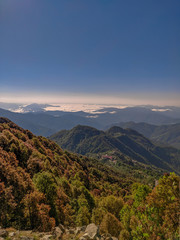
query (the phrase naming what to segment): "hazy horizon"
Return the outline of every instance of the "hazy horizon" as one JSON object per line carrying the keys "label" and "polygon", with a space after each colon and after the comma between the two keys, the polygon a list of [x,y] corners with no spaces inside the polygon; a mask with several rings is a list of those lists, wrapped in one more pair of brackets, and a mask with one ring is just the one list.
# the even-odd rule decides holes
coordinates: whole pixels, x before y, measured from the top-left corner
{"label": "hazy horizon", "polygon": [[140,105],[180,106],[180,33],[179,29],[180,23],[180,17],[179,13],[180,1],[176,0],[170,1],[140,0],[116,1],[85,1],[81,0],[73,1],[25,0],[1,0],[0,5],[0,98],[0,102],[29,103],[54,103],[105,104]]}
{"label": "hazy horizon", "polygon": [[0,93],[0,102],[9,103],[33,104],[31,103],[47,104],[89,104],[122,105],[128,105],[132,106],[141,105],[167,106],[175,106],[180,107],[180,98],[179,94],[174,94],[176,93],[170,94],[168,93],[163,95],[155,93],[151,94],[145,93],[138,94],[130,93],[127,97],[126,94],[113,95],[103,94],[97,94],[65,93],[61,93],[57,94],[57,93],[52,94],[39,92],[40,93],[33,93],[29,92],[25,93],[19,93],[13,92],[15,93]]}

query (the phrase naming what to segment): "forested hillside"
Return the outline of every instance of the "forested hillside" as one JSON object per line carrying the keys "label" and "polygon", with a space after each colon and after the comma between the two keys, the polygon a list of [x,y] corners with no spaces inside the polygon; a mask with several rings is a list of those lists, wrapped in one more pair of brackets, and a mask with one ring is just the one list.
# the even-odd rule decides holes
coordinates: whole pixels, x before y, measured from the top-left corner
{"label": "forested hillside", "polygon": [[120,163],[124,160],[124,162],[128,163],[130,159],[132,164],[136,162],[146,164],[150,166],[153,166],[164,169],[167,171],[175,171],[180,172],[180,150],[170,147],[161,147],[154,144],[148,139],[141,134],[134,130],[130,129],[125,129],[118,127],[113,127],[106,131],[101,131],[91,127],[78,125],[74,129],[61,131],[51,136],[50,138],[58,143],[63,148],[76,153],[84,154],[90,156],[99,156],[99,158],[103,160],[106,155],[111,159]]}
{"label": "forested hillside", "polygon": [[127,175],[123,175],[109,167],[91,159],[64,151],[55,143],[43,137],[37,137],[27,130],[21,128],[9,120],[4,118],[0,118],[0,226],[5,227],[14,227],[18,229],[35,229],[41,231],[48,231],[60,223],[66,226],[81,226],[86,225],[92,222],[100,226],[101,233],[109,233],[113,236],[117,237],[121,240],[136,239],[173,239],[178,237],[179,183],[180,177],[172,173],[167,173],[162,176],[155,188],[154,185],[155,175],[153,182],[147,184],[143,183],[147,180],[148,176],[144,176],[141,182]]}
{"label": "forested hillside", "polygon": [[[169,145],[179,149],[180,147],[180,125],[179,123],[166,125],[162,125],[158,126],[159,125],[154,125],[143,122],[138,123],[132,122],[121,122],[123,123],[118,123],[114,124],[114,126],[118,126],[124,128],[130,128],[135,130],[142,134],[146,137],[152,140],[152,141],[160,144]],[[107,129],[109,128],[108,126]]]}

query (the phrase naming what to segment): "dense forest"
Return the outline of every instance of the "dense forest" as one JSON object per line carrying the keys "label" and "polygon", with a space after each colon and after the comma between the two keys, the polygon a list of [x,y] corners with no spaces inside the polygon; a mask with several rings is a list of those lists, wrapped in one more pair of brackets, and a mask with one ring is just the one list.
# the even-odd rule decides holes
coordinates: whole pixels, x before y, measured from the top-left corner
{"label": "dense forest", "polygon": [[62,224],[66,226],[81,226],[86,225],[92,222],[100,226],[101,233],[108,233],[122,240],[139,240],[144,239],[161,240],[174,239],[178,238],[179,214],[180,199],[179,198],[179,187],[180,177],[174,173],[165,173],[161,175],[155,186],[156,174],[146,173],[140,178],[136,179],[130,175],[122,173],[103,164],[96,160],[62,150],[56,143],[41,136],[37,137],[27,130],[21,128],[6,118],[0,118],[0,226],[5,228],[9,227],[13,227],[17,229],[35,229],[39,231],[48,231],[58,224]]}

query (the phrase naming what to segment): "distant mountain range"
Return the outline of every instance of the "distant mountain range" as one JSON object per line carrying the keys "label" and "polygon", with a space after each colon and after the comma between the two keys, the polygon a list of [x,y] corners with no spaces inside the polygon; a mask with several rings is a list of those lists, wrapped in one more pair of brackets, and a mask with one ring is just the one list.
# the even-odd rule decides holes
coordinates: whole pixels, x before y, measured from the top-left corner
{"label": "distant mountain range", "polygon": [[[110,105],[88,104],[39,104],[35,103],[27,105],[27,104],[8,103],[0,102],[0,108],[11,111],[24,113],[31,112],[45,112],[49,111],[50,113],[54,114],[54,112],[58,114],[64,111],[65,112],[75,112],[84,111],[85,114],[89,113],[93,113],[93,115],[91,116],[101,113],[101,114],[106,113],[115,114],[119,112],[120,113],[125,113],[130,111],[135,110],[135,112],[139,114],[142,110],[145,114],[144,110],[146,109],[146,113],[151,112],[160,113],[157,115],[160,115],[168,117],[175,119],[180,119],[180,107],[170,106],[164,106],[164,107],[149,105],[142,105],[131,107],[120,105],[116,105],[108,106]],[[128,118],[131,116],[125,116],[124,114],[124,118]],[[128,121],[133,121],[132,119]],[[134,119],[134,114],[133,117]]]}
{"label": "distant mountain range", "polygon": [[[74,127],[79,124],[82,125],[86,125],[100,129],[105,129],[107,126],[116,125],[121,122],[127,122],[132,121],[136,123],[143,122],[153,125],[171,124],[180,123],[180,108],[171,107],[170,110],[164,108],[160,109],[160,108],[154,106],[150,106],[128,107],[123,109],[115,108],[104,108],[97,110],[93,111],[93,113],[80,111],[76,112],[56,111],[45,111],[45,107],[52,105],[42,104],[33,104],[26,106],[21,106],[24,112],[22,113],[13,112],[2,108],[0,110],[0,116],[9,118],[17,124],[24,128],[28,129],[37,135],[49,136],[54,133],[60,130],[65,129],[70,129]],[[19,105],[7,104],[2,104],[1,102],[0,106],[4,106],[4,108],[14,109]]]}
{"label": "distant mountain range", "polygon": [[58,116],[48,112],[37,112],[21,113],[17,113],[2,109],[0,109],[0,117],[4,117],[8,118],[20,126],[31,131],[36,135],[49,136],[59,130],[64,129],[69,129],[79,124],[94,126],[94,127],[101,128],[101,125],[97,123],[94,119],[84,117],[80,115],[75,113],[70,113],[64,112],[60,113],[58,110]]}
{"label": "distant mountain range", "polygon": [[50,139],[53,140],[63,148],[68,150],[74,152],[90,156],[95,156],[93,155],[101,156],[102,160],[106,156],[115,160],[120,161],[124,159],[145,164],[155,166],[169,171],[173,171],[180,172],[180,151],[174,148],[168,147],[163,147],[157,146],[145,137],[136,131],[131,129],[125,129],[118,127],[113,127],[106,131],[101,131],[91,127],[79,125],[70,130],[64,130],[57,133],[51,136]]}
{"label": "distant mountain range", "polygon": [[[154,142],[160,144],[166,145],[170,145],[172,146],[180,149],[180,123],[175,124],[163,125],[159,126],[146,123],[125,122],[114,124],[117,126],[124,128],[130,128],[135,130],[142,134],[146,137],[150,139]],[[108,129],[110,126],[107,127],[107,128]]]}

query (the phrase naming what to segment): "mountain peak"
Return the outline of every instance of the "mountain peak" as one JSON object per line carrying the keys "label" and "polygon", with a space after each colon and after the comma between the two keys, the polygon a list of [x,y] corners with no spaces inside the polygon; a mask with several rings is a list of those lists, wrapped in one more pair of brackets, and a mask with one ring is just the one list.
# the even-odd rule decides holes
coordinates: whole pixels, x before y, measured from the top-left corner
{"label": "mountain peak", "polygon": [[114,126],[112,127],[109,129],[108,129],[107,133],[113,134],[116,133],[123,133],[121,134],[125,133],[125,129],[122,128],[118,126]]}

